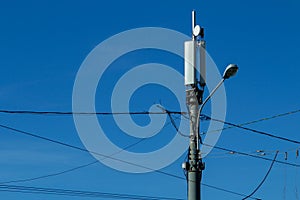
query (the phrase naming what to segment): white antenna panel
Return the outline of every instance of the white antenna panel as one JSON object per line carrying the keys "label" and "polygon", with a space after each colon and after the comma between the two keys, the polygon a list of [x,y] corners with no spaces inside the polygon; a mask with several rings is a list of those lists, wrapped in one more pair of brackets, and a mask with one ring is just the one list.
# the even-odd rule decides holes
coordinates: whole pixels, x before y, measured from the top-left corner
{"label": "white antenna panel", "polygon": [[197,84],[196,75],[196,52],[197,42],[193,40],[194,41],[186,41],[184,44],[184,69],[185,81],[185,85],[190,85]]}

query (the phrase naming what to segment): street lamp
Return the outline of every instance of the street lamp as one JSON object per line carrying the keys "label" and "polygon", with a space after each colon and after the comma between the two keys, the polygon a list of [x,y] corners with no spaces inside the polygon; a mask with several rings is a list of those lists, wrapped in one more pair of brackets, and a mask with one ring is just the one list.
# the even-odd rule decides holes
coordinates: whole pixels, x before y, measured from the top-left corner
{"label": "street lamp", "polygon": [[212,91],[206,99],[204,100],[199,109],[199,117],[201,114],[201,112],[204,106],[213,95],[223,83],[226,79],[228,79],[236,74],[238,70],[238,66],[235,64],[229,64],[226,68],[223,74],[223,76],[221,80],[217,85]]}
{"label": "street lamp", "polygon": [[[236,74],[238,70],[238,66],[235,64],[229,64],[226,68],[223,74],[223,76],[219,83],[216,86],[209,95],[203,102],[200,107],[198,113],[197,122],[198,128],[197,141],[199,141],[199,136],[200,124],[200,119],[201,113],[205,105],[210,99],[219,88],[224,82],[227,78],[228,79]],[[199,142],[198,143],[198,150],[199,148]]]}
{"label": "street lamp", "polygon": [[233,76],[237,73],[238,69],[238,66],[235,64],[229,64],[226,68],[223,74],[223,79],[227,79]]}

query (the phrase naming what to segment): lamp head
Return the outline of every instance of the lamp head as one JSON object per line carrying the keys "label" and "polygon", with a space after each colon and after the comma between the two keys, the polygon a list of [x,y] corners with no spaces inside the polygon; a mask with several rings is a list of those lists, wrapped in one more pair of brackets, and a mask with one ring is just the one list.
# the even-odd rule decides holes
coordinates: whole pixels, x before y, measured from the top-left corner
{"label": "lamp head", "polygon": [[227,79],[233,76],[237,73],[238,69],[238,66],[235,64],[229,64],[226,68],[223,74],[223,79]]}

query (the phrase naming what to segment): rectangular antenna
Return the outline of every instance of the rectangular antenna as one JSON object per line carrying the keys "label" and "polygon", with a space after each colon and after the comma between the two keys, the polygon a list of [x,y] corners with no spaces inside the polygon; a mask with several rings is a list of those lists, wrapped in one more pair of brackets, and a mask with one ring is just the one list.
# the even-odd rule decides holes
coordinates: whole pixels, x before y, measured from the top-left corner
{"label": "rectangular antenna", "polygon": [[195,41],[186,41],[184,44],[184,65],[185,81],[185,85],[195,85],[197,84],[196,75],[196,52],[197,42]]}
{"label": "rectangular antenna", "polygon": [[200,86],[204,87],[206,84],[206,42],[203,40],[202,39],[199,43],[200,53]]}

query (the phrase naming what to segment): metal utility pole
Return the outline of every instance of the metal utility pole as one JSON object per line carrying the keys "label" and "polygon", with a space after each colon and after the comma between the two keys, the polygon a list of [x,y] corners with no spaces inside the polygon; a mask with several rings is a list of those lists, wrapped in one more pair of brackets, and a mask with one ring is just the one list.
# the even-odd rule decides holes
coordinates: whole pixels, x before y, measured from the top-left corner
{"label": "metal utility pole", "polygon": [[[190,119],[190,139],[188,157],[188,162],[182,164],[187,173],[188,191],[188,200],[200,200],[201,198],[200,191],[202,172],[204,169],[204,164],[201,157],[199,145],[200,141],[199,132],[199,106],[202,104],[203,92],[205,84],[206,70],[205,55],[205,51],[204,30],[198,25],[196,25],[196,15],[194,10],[192,13],[192,38],[190,41],[186,41],[184,45],[185,69],[186,102],[189,113]],[[200,74],[199,79],[197,79],[197,69],[196,65],[197,51],[200,55]]]}
{"label": "metal utility pole", "polygon": [[[199,136],[200,124],[200,118],[201,112],[204,106],[223,83],[223,82],[236,74],[238,70],[238,66],[235,64],[229,64],[226,68],[220,81],[210,93],[207,98],[203,101],[203,93],[206,82],[206,44],[204,39],[204,29],[198,25],[196,25],[196,14],[194,10],[192,13],[192,40],[184,42],[184,71],[185,75],[186,97],[186,102],[190,119],[190,139],[188,155],[188,162],[182,163],[182,168],[186,171],[188,188],[188,200],[201,200],[201,185],[202,171],[204,170],[205,166],[202,160],[199,144],[201,141],[201,137]],[[199,53],[200,63],[200,69],[197,70],[196,63],[197,65],[197,53]]]}

